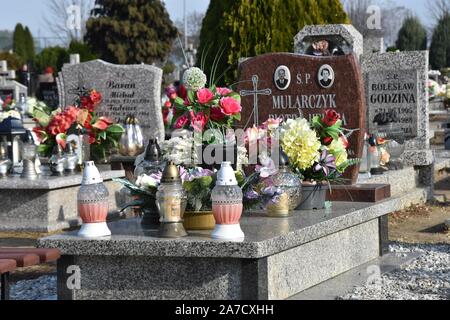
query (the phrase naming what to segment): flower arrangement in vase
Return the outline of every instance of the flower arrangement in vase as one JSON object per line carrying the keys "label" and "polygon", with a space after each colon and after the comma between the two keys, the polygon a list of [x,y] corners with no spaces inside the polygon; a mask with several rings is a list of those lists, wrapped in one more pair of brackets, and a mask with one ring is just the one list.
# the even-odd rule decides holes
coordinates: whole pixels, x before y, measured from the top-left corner
{"label": "flower arrangement in vase", "polygon": [[40,144],[37,151],[43,156],[50,156],[52,151],[56,145],[60,145],[65,150],[69,129],[80,134],[87,135],[89,143],[91,147],[91,154],[94,160],[101,160],[105,159],[111,150],[118,147],[118,143],[124,131],[123,127],[118,124],[114,124],[112,120],[106,117],[98,117],[95,110],[101,102],[102,97],[100,93],[95,90],[91,90],[90,92],[80,97],[76,105],[67,107],[65,110],[58,109],[53,111],[45,105],[37,105],[33,111],[33,117],[37,124],[33,131],[36,135]]}
{"label": "flower arrangement in vase", "polygon": [[[170,125],[171,129],[186,129],[203,133],[207,130],[211,130],[215,133],[205,141],[207,144],[218,143],[225,143],[226,130],[232,127],[235,121],[240,121],[241,117],[241,100],[239,94],[228,88],[217,87],[213,85],[208,88],[206,87],[207,77],[200,68],[194,68],[187,69],[183,77],[183,84],[187,91],[181,91],[184,96],[179,96],[174,88],[168,88],[166,91],[170,100],[164,106],[165,110],[170,109],[173,116]],[[169,112],[165,111],[166,115]]]}
{"label": "flower arrangement in vase", "polygon": [[358,163],[360,159],[350,159],[347,151],[349,146],[348,137],[351,131],[344,129],[339,114],[332,110],[326,110],[323,116],[315,116],[310,123],[305,119],[299,118],[294,120],[290,119],[283,123],[280,128],[280,144],[288,156],[293,170],[302,176],[303,180],[303,199],[298,209],[322,209],[325,205],[325,185],[342,180],[342,176],[347,168]]}

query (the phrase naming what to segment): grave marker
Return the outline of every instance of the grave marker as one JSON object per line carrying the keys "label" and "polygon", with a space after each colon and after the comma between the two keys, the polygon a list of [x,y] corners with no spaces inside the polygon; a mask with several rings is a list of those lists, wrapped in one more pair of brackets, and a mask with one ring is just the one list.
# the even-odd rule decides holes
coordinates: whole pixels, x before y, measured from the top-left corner
{"label": "grave marker", "polygon": [[119,123],[123,123],[129,114],[136,116],[140,122],[145,138],[157,138],[163,141],[164,135],[164,127],[161,110],[161,92],[162,70],[156,67],[148,65],[117,65],[108,63],[101,60],[95,60],[73,65],[67,64],[63,66],[58,86],[63,91],[61,103],[63,107],[73,104],[81,95],[92,89],[102,92],[103,100],[97,111],[98,116],[107,116]]}
{"label": "grave marker", "polygon": [[[326,109],[334,109],[340,114],[345,128],[356,131],[350,137],[351,148],[349,152],[352,157],[360,157],[362,153],[363,141],[365,129],[365,106],[364,87],[358,61],[354,54],[318,57],[286,53],[275,53],[258,56],[246,60],[240,64],[237,91],[242,95],[242,119],[238,126],[247,127],[257,123],[261,124],[269,118],[281,118],[285,119],[303,117],[310,121],[316,115],[322,115]],[[347,177],[354,181],[358,174],[357,166],[351,168]]]}
{"label": "grave marker", "polygon": [[391,52],[380,54],[376,53],[364,55],[361,62],[364,75],[366,91],[368,129],[374,131],[386,131],[389,127],[402,128],[406,142],[406,150],[421,151],[417,155],[418,159],[411,159],[411,156],[405,157],[417,165],[423,165],[433,159],[423,160],[423,151],[429,149],[430,144],[428,99],[426,89],[426,82],[428,78],[428,51],[411,51],[409,52]]}

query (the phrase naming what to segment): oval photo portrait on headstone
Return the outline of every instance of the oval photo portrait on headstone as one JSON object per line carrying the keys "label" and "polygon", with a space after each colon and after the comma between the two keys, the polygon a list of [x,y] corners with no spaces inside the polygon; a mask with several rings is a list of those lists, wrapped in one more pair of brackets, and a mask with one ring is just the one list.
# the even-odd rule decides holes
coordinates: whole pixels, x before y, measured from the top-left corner
{"label": "oval photo portrait on headstone", "polygon": [[291,81],[291,74],[289,69],[287,66],[281,65],[275,70],[274,77],[274,81],[275,85],[279,90],[283,90],[283,91],[289,88]]}
{"label": "oval photo portrait on headstone", "polygon": [[320,85],[324,88],[330,88],[334,84],[335,76],[333,68],[329,65],[322,65],[319,70],[318,75],[318,81]]}

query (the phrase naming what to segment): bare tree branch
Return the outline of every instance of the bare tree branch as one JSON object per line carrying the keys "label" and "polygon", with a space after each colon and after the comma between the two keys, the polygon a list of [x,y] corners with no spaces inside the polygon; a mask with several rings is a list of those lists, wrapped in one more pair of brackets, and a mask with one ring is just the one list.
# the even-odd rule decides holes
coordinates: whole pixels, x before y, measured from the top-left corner
{"label": "bare tree branch", "polygon": [[435,25],[441,18],[450,13],[450,0],[435,0],[433,1],[427,1],[427,5],[426,5],[429,12],[429,15],[434,22]]}
{"label": "bare tree branch", "polygon": [[[72,40],[82,40],[86,31],[86,21],[89,19],[91,10],[94,6],[95,0],[47,0],[47,14],[44,18],[44,23],[49,31],[62,42],[67,44]],[[68,23],[73,13],[68,10],[72,6],[78,6],[80,14],[80,29],[76,28],[69,28]]]}
{"label": "bare tree branch", "polygon": [[[411,14],[410,10],[404,7],[398,6],[392,1],[388,0],[380,1],[382,0],[343,0],[344,7],[352,23],[355,27],[364,37],[375,36],[383,37],[386,43],[391,44],[395,43],[398,32],[405,18]],[[367,24],[369,16],[368,9],[371,5],[375,5],[379,7],[381,16],[381,29],[370,29]]]}

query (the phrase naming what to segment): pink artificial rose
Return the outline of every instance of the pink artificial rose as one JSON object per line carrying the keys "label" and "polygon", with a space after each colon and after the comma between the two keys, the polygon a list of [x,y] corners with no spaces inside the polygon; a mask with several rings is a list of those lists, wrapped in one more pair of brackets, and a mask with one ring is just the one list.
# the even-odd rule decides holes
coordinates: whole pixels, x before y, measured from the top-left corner
{"label": "pink artificial rose", "polygon": [[234,115],[241,112],[241,108],[240,103],[236,100],[230,97],[225,97],[220,100],[220,106],[222,110],[223,113],[228,116]]}
{"label": "pink artificial rose", "polygon": [[196,115],[192,110],[190,113],[191,121],[191,125],[194,129],[196,131],[203,131],[208,121],[208,117],[203,113],[205,112],[198,112]]}
{"label": "pink artificial rose", "polygon": [[216,106],[211,108],[210,116],[211,120],[216,121],[220,121],[224,119],[225,117],[225,115],[223,113],[221,108]]}
{"label": "pink artificial rose", "polygon": [[225,96],[233,92],[231,91],[233,90],[231,90],[227,88],[221,87],[217,87],[216,89],[217,93],[221,95],[221,96]]}
{"label": "pink artificial rose", "polygon": [[173,129],[181,129],[185,127],[185,126],[189,121],[189,119],[187,115],[182,115],[184,116],[179,117],[176,121],[173,127],[175,128]]}
{"label": "pink artificial rose", "polygon": [[210,102],[214,97],[214,95],[209,89],[205,88],[204,88],[197,91],[197,98],[199,103],[202,104],[206,104]]}
{"label": "pink artificial rose", "polygon": [[262,124],[262,128],[266,130],[275,130],[279,127],[281,122],[282,122],[282,118],[269,118],[267,121]]}

